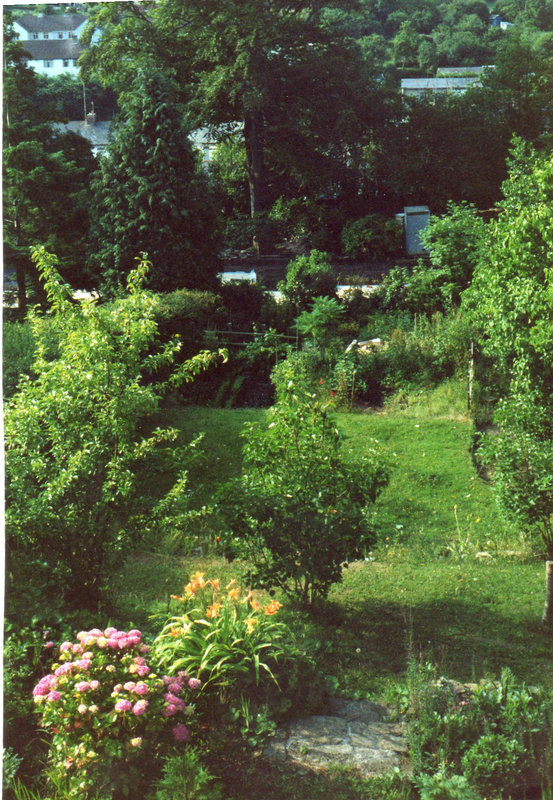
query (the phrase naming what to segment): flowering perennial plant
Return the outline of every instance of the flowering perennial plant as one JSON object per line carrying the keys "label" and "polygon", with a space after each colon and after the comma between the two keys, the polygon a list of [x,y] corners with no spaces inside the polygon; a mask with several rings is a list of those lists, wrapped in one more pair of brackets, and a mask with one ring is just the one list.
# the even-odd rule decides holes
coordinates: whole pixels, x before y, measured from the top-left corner
{"label": "flowering perennial plant", "polygon": [[190,702],[201,684],[182,670],[171,676],[158,675],[151,662],[150,647],[144,644],[140,630],[121,631],[111,627],[104,630],[95,629],[78,633],[76,642],[65,641],[60,645],[57,660],[51,667],[51,672],[40,680],[33,690],[34,699],[44,727],[52,732],[51,756],[52,776],[57,785],[62,785],[70,798],[86,798],[97,792],[108,792],[130,780],[136,765],[158,752],[164,741],[182,743],[188,739],[189,732],[184,720],[194,712]]}
{"label": "flowering perennial plant", "polygon": [[216,689],[221,694],[259,685],[262,675],[278,685],[274,670],[278,662],[284,658],[292,643],[291,633],[285,624],[274,619],[282,604],[275,600],[263,605],[254,592],[242,588],[233,580],[223,590],[218,579],[206,579],[203,573],[197,572],[192,575],[181,596],[172,595],[173,599],[184,606],[184,613],[171,617],[154,643],[156,655],[163,667],[173,673],[183,669],[202,680],[202,689]]}

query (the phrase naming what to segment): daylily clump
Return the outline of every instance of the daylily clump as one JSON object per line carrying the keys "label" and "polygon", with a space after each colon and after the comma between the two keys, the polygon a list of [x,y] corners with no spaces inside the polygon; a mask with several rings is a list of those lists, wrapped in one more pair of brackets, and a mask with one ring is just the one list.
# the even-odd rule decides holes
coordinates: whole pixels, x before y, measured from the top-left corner
{"label": "daylily clump", "polygon": [[172,676],[159,675],[151,661],[150,647],[142,641],[142,633],[138,630],[122,631],[109,627],[103,630],[96,628],[78,633],[76,642],[63,641],[49,673],[40,680],[33,690],[34,700],[43,726],[52,732],[52,767],[56,777],[69,792],[71,797],[86,797],[87,793],[108,787],[114,773],[119,773],[119,781],[128,766],[138,759],[154,753],[166,736],[169,741],[181,743],[189,738],[187,723],[194,710],[191,701],[202,683],[182,669]]}
{"label": "daylily clump", "polygon": [[183,605],[183,613],[172,617],[156,639],[155,646],[160,661],[169,672],[184,668],[202,680],[203,688],[230,685],[240,675],[240,682],[259,683],[261,673],[276,683],[273,667],[285,651],[285,642],[289,644],[290,632],[285,624],[274,619],[281,606],[277,599],[263,604],[254,591],[242,588],[232,579],[223,589],[219,579],[208,579],[203,572],[195,572],[184,587],[182,595],[171,595],[172,599]]}

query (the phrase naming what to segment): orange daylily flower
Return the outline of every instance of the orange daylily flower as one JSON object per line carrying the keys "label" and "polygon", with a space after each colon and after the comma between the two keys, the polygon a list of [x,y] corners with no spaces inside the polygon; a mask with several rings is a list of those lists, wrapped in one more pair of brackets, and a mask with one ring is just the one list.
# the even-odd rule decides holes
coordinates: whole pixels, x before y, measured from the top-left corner
{"label": "orange daylily flower", "polygon": [[283,607],[281,603],[275,600],[272,600],[265,608],[265,614],[267,615],[271,615],[276,614],[281,607]]}
{"label": "orange daylily flower", "polygon": [[206,609],[206,615],[208,619],[212,619],[218,616],[219,610],[223,604],[215,602]]}
{"label": "orange daylily flower", "polygon": [[253,618],[247,618],[245,621],[245,626],[248,633],[252,633],[253,629],[257,623],[257,619],[252,617]]}

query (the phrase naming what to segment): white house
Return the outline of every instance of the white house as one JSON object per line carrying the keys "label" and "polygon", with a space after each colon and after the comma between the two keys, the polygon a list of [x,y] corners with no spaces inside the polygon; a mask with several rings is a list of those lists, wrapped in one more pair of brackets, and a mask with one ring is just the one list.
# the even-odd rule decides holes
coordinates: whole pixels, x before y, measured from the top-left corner
{"label": "white house", "polygon": [[87,22],[87,17],[80,14],[59,14],[38,15],[26,14],[13,21],[13,29],[29,55],[27,66],[42,74],[49,76],[56,76],[62,74],[78,75],[77,61],[83,49],[78,40]]}

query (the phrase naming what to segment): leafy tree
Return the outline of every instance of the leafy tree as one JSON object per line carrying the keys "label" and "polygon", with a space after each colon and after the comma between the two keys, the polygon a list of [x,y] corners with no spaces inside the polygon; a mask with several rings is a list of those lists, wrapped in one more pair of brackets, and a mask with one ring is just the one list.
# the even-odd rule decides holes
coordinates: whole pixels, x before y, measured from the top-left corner
{"label": "leafy tree", "polygon": [[205,175],[200,172],[192,147],[182,126],[182,118],[175,101],[175,94],[170,81],[145,69],[138,73],[128,93],[121,98],[122,116],[106,155],[100,160],[100,170],[94,185],[94,212],[90,269],[100,277],[105,291],[112,294],[132,267],[137,252],[146,251],[156,264],[150,280],[160,290],[213,287],[218,266],[218,239],[215,213]]}
{"label": "leafy tree", "polygon": [[[524,526],[537,528],[541,532],[548,561],[553,561],[553,362],[553,308],[551,287],[553,235],[550,222],[553,209],[553,159],[549,156],[539,157],[519,140],[515,148],[497,221],[490,223],[487,240],[465,301],[481,331],[483,351],[493,357],[507,379],[508,390],[498,406],[496,416],[499,433],[489,445],[487,453],[493,460],[495,490],[504,509]],[[553,565],[549,565],[544,623],[553,628]]]}
{"label": "leafy tree", "polygon": [[[186,362],[163,383],[145,383],[144,376],[172,362],[180,346],[174,339],[156,351],[155,299],[142,289],[149,265],[143,260],[127,277],[128,296],[118,302],[101,307],[93,298],[74,305],[69,285],[63,283],[56,269],[58,260],[40,247],[32,255],[44,282],[52,313],[44,317],[33,311],[30,316],[36,343],[33,380],[25,376],[5,411],[6,455],[6,519],[8,570],[17,577],[32,571],[32,582],[77,608],[95,608],[112,567],[144,536],[172,525],[183,526],[186,516],[186,448],[171,450],[172,467],[180,474],[162,499],[141,488],[141,472],[147,463],[157,463],[177,436],[174,431],[157,429],[146,436],[141,425],[156,411],[164,389],[190,379],[215,357],[205,351]],[[57,356],[52,359],[47,349],[53,333],[57,340]]]}
{"label": "leafy tree", "polygon": [[345,456],[342,440],[327,402],[314,395],[298,360],[288,357],[275,371],[277,402],[271,410],[268,426],[251,425],[244,431],[243,475],[241,480],[223,488],[219,504],[228,523],[223,543],[228,556],[244,556],[254,565],[251,577],[255,584],[267,587],[278,586],[288,595],[304,605],[312,605],[318,598],[325,597],[332,583],[340,580],[344,561],[359,557],[373,540],[365,513],[387,482],[387,472],[375,445],[369,446],[366,455],[354,461]]}
{"label": "leafy tree", "polygon": [[31,281],[36,291],[40,290],[38,277],[29,256],[29,246],[42,243],[58,251],[60,259],[60,271],[75,285],[87,285],[84,269],[89,203],[88,185],[95,164],[87,142],[71,134],[63,135],[55,134],[50,123],[57,118],[51,109],[37,102],[37,79],[34,71],[26,67],[24,46],[16,40],[8,15],[4,21],[4,45],[3,120],[4,126],[3,149],[3,219],[6,263],[16,265],[19,309],[24,312],[27,302],[27,279]]}
{"label": "leafy tree", "polygon": [[[359,48],[348,42],[339,26],[333,27],[324,13],[329,4],[316,0],[303,0],[293,6],[283,0],[273,0],[260,4],[255,0],[226,0],[206,3],[202,0],[164,0],[154,5],[114,4],[115,8],[96,16],[92,24],[103,25],[104,34],[101,41],[90,49],[83,59],[85,73],[98,75],[103,81],[121,86],[143,57],[148,57],[167,74],[176,75],[191,123],[195,127],[209,125],[217,129],[240,128],[244,140],[251,218],[262,225],[271,204],[282,192],[273,192],[267,165],[269,158],[280,164],[280,176],[287,176],[291,155],[296,172],[317,177],[320,184],[338,132],[351,129],[354,110],[366,93],[361,89],[357,66],[362,64]],[[339,4],[346,9],[354,0]],[[123,52],[126,60],[119,65]],[[355,143],[355,131],[350,140]]]}

